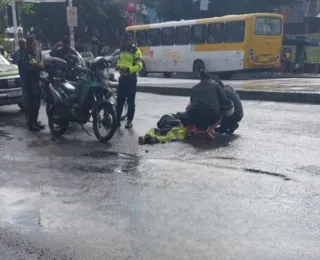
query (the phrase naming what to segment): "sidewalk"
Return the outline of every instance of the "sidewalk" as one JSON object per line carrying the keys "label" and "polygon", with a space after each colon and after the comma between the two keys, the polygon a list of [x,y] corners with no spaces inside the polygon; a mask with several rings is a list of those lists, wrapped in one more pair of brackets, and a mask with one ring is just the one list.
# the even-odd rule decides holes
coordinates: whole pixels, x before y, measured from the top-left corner
{"label": "sidewalk", "polygon": [[[229,80],[240,80],[261,79],[272,79],[293,78],[319,78],[320,80],[320,74],[306,73],[299,74],[289,73],[278,73],[258,72],[244,72],[242,73],[237,73]],[[194,79],[192,75],[188,74],[179,73],[172,75],[172,78],[179,79]],[[158,78],[163,78],[163,74],[153,73],[148,75],[149,77]],[[217,76],[213,75],[214,78],[218,78]]]}
{"label": "sidewalk", "polygon": [[[225,81],[224,83],[229,85],[234,88],[242,100],[259,100],[263,101],[286,102],[299,103],[320,104],[320,80],[310,80],[296,79],[293,83],[291,79],[282,79],[278,80],[263,80],[241,81]],[[154,84],[144,82],[142,83],[138,83],[138,91],[141,92],[174,96],[184,96],[189,97],[191,94],[191,89],[194,84],[185,82],[181,83],[176,78],[176,82],[166,83],[165,81]]]}
{"label": "sidewalk", "polygon": [[[310,78],[285,78],[263,79],[239,80],[235,80],[223,81],[225,85],[229,85],[236,90],[242,100],[255,100],[281,102],[303,103],[314,104],[320,104],[320,76]],[[183,79],[172,78],[170,79],[150,77],[143,78],[139,77],[138,80],[138,91],[141,92],[174,96],[184,96],[189,97],[191,94],[191,88],[200,81],[199,80]],[[119,77],[118,73],[115,73],[117,79]]]}

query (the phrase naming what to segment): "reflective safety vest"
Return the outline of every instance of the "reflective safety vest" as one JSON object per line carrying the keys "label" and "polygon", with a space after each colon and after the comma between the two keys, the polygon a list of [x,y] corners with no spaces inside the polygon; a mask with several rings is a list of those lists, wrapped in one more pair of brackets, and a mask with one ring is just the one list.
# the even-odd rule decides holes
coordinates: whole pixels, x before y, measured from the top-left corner
{"label": "reflective safety vest", "polygon": [[182,126],[173,127],[166,135],[162,135],[157,132],[154,128],[148,131],[146,134],[152,136],[156,138],[161,142],[165,142],[182,141],[187,137],[188,133],[188,128],[184,126],[180,125]]}
{"label": "reflective safety vest", "polygon": [[[134,45],[133,45],[128,48],[123,48],[120,50],[120,54],[119,59],[117,64],[117,68],[119,69],[121,75],[124,76],[132,74],[135,74],[140,71],[143,67],[142,60],[142,55],[140,49]],[[121,70],[125,68],[129,68],[130,72],[129,74]]]}

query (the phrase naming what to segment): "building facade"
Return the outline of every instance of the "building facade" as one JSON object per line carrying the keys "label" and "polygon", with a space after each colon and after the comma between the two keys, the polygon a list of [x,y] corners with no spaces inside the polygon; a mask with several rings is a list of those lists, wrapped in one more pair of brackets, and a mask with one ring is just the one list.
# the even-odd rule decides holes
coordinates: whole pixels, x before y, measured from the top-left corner
{"label": "building facade", "polygon": [[297,0],[294,5],[295,6],[289,7],[284,6],[280,8],[280,13],[284,16],[285,24],[284,34],[301,34],[320,33],[320,0]]}
{"label": "building facade", "polygon": [[155,23],[159,21],[156,12],[154,8],[149,8],[141,3],[141,0],[113,0],[116,2],[124,4],[124,12],[128,19],[128,25],[137,25],[142,24]]}

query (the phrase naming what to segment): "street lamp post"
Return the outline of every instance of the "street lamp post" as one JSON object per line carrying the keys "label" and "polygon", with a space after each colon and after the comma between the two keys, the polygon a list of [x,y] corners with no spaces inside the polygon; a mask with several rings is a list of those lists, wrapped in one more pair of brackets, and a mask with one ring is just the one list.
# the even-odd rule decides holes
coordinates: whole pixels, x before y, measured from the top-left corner
{"label": "street lamp post", "polygon": [[14,36],[15,50],[19,49],[18,48],[18,31],[17,20],[16,9],[16,5],[15,0],[12,0],[11,3],[12,9],[11,7],[12,11],[13,28],[14,30]]}

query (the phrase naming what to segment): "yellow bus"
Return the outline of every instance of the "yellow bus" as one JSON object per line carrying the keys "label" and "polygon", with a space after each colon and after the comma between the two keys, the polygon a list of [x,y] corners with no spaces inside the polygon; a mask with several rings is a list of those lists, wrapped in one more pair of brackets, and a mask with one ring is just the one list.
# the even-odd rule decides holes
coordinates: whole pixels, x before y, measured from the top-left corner
{"label": "yellow bus", "polygon": [[252,13],[254,14],[236,15],[230,15],[221,17],[192,20],[186,20],[166,22],[155,24],[128,26],[125,30],[133,35],[136,45],[141,49],[143,56],[144,68],[139,75],[145,76],[149,73],[163,73],[165,77],[170,77],[174,72],[187,73],[193,73],[198,75],[200,70],[204,69],[209,72],[216,73],[223,79],[231,78],[235,72],[244,71],[260,70],[265,71],[278,69],[280,66],[280,55],[282,43],[283,31],[283,16],[278,14],[270,13]]}

